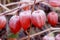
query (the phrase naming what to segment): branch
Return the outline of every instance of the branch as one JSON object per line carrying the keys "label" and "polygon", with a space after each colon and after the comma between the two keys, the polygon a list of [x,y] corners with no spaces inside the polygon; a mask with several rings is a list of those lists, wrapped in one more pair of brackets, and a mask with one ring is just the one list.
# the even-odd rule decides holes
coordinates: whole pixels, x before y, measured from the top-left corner
{"label": "branch", "polygon": [[6,11],[0,14],[1,15],[8,15],[6,14],[11,15],[9,13],[13,12],[19,9],[19,7],[17,7],[11,10]]}
{"label": "branch", "polygon": [[[12,11],[9,9],[5,6],[1,4],[0,5],[0,6],[7,10],[6,12],[8,11]],[[9,13],[7,15],[11,15],[12,13],[12,15],[16,13],[17,11],[18,10],[13,11],[15,12]],[[1,15],[4,15],[5,14],[6,16],[6,13],[2,13]]]}
{"label": "branch", "polygon": [[[16,5],[20,4],[29,3],[27,2],[22,2],[18,1],[20,2],[15,2],[4,5],[7,6]],[[37,3],[41,2],[41,0],[40,0],[36,2]],[[28,2],[30,3],[34,3],[35,2]]]}
{"label": "branch", "polygon": [[[11,10],[7,9],[7,8],[0,4],[4,9],[9,10],[2,13],[0,13],[0,15],[7,15],[7,14],[10,15],[10,14],[7,13],[10,13],[14,11],[19,10],[19,9],[23,8],[23,7],[17,7]],[[10,4],[8,4],[9,6]],[[24,7],[26,7],[25,5]],[[22,3],[22,2],[19,2]],[[26,3],[26,2],[25,3]],[[28,5],[27,5],[28,6]]]}
{"label": "branch", "polygon": [[0,3],[0,6],[7,10],[7,11],[9,10],[11,9],[9,9],[5,6]]}
{"label": "branch", "polygon": [[19,8],[19,6],[11,10],[7,11],[4,12],[0,14],[1,15],[8,15],[6,14],[10,15],[7,13],[10,13],[17,10],[24,8],[24,7],[32,5],[33,4],[28,4],[25,6],[20,6]]}
{"label": "branch", "polygon": [[[26,5],[22,7],[22,6],[16,8],[8,11],[6,12],[1,13],[0,15],[8,15],[6,14],[11,15],[7,13],[10,13],[23,8],[27,6],[31,6],[34,5],[34,2],[31,2]],[[16,2],[14,3],[12,3],[4,6],[6,6],[11,5],[16,3],[16,4],[24,3],[24,2]],[[40,0],[39,2],[38,0],[35,4],[39,3],[40,2],[42,1]],[[25,4],[26,3],[27,3],[26,1]],[[13,15],[13,14],[12,13],[12,15]]]}
{"label": "branch", "polygon": [[55,30],[53,31],[46,35],[48,35],[56,32],[60,32],[60,30]]}
{"label": "branch", "polygon": [[14,5],[23,4],[27,2],[12,2],[14,3],[10,3],[3,6],[10,6]]}
{"label": "branch", "polygon": [[[30,35],[30,39],[31,38],[35,36],[39,35],[45,32],[52,30],[60,30],[60,28],[51,28],[47,29],[43,31],[39,32],[35,34]],[[27,36],[23,38],[21,38],[21,40],[26,39],[29,37]]]}

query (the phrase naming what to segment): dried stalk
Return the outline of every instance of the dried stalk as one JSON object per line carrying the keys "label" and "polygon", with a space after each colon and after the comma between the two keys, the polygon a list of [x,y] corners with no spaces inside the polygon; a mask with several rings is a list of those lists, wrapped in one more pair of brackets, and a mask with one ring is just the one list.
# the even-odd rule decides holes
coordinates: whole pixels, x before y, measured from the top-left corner
{"label": "dried stalk", "polygon": [[[34,5],[33,1],[32,3],[30,3],[27,5],[23,7],[18,7],[9,11],[1,13],[0,15],[8,15],[6,14],[11,15],[7,13],[10,13],[16,10],[24,8],[24,7]],[[17,4],[21,4],[22,2],[15,2],[15,3],[11,3],[4,6],[9,6],[13,4],[14,5],[16,3]],[[40,2],[41,0],[40,1],[35,3],[35,4]],[[25,3],[26,3],[26,2],[25,1]],[[13,14],[12,13],[12,15],[13,15]]]}
{"label": "dried stalk", "polygon": [[[11,10],[6,11],[0,14],[1,15],[11,15],[9,13],[13,12],[21,8],[17,7]],[[12,13],[12,15],[13,15],[13,14]]]}
{"label": "dried stalk", "polygon": [[14,3],[10,3],[3,6],[10,6],[14,5],[23,4],[27,2],[12,2]]}
{"label": "dried stalk", "polygon": [[[33,1],[32,3],[30,3],[27,5],[23,7],[17,7],[16,8],[6,12],[6,11],[0,14],[1,15],[10,15],[9,13],[13,12],[20,9],[24,8],[24,7],[34,5]],[[11,3],[4,6],[11,6],[13,4],[13,5],[16,4],[22,4],[22,2],[16,2],[15,3]],[[35,4],[40,2],[41,0],[40,1],[35,3]],[[25,2],[23,2],[23,3],[27,3]],[[10,14],[12,15],[14,15],[14,14]]]}
{"label": "dried stalk", "polygon": [[31,4],[34,2],[28,2],[30,3],[26,2],[22,2],[18,1],[20,2],[15,2],[4,5],[5,6],[9,7],[8,6],[18,5],[23,4],[28,4],[26,3]]}
{"label": "dried stalk", "polygon": [[[12,11],[12,13],[6,13],[8,14],[4,13],[6,14],[2,13],[1,15],[13,15],[19,10],[14,10],[16,11]],[[9,9],[5,6],[1,4],[0,5],[0,6],[7,10],[6,12],[11,11],[10,9]]]}
{"label": "dried stalk", "polygon": [[[10,3],[3,6],[8,6],[20,4],[28,3],[26,2],[12,2],[14,3]],[[33,5],[34,3],[35,2],[30,2],[30,5]],[[40,2],[41,0],[40,1],[35,3],[35,4]]]}
{"label": "dried stalk", "polygon": [[[44,25],[47,30],[48,28],[47,24],[46,23],[45,25]],[[50,31],[47,32],[50,33]]]}
{"label": "dried stalk", "polygon": [[[45,30],[37,33],[35,34],[30,35],[30,38],[35,36],[38,35],[39,35],[45,32],[52,30],[60,30],[60,28],[49,28]],[[28,37],[28,36],[25,37],[20,39],[20,40],[25,39],[29,38]]]}
{"label": "dried stalk", "polygon": [[51,32],[47,35],[57,32],[60,32],[60,30],[55,30]]}
{"label": "dried stalk", "polygon": [[0,3],[0,6],[7,10],[8,12],[9,9]]}
{"label": "dried stalk", "polygon": [[28,39],[26,40],[30,40],[30,34],[26,31],[27,36],[28,34]]}
{"label": "dried stalk", "polygon": [[[7,8],[1,5],[4,9],[7,9],[8,11],[6,11],[2,13],[0,15],[7,15],[7,14],[10,15],[10,14],[7,13],[15,12],[13,12],[20,9],[23,8],[23,7],[17,7],[11,10],[8,10]],[[14,15],[12,14],[12,15]],[[24,7],[25,7],[25,6]]]}

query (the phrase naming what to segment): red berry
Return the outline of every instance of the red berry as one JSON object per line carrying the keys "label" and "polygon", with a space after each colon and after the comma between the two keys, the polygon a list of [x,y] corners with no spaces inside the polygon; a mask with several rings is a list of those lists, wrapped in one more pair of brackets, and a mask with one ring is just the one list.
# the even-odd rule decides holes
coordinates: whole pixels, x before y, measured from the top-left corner
{"label": "red berry", "polygon": [[32,13],[31,20],[33,24],[37,27],[42,28],[42,25],[43,27],[46,21],[46,16],[43,10],[38,10],[36,11],[35,11]]}
{"label": "red berry", "polygon": [[54,7],[59,7],[60,5],[60,0],[49,0],[49,4]]}
{"label": "red berry", "polygon": [[13,32],[15,34],[19,32],[21,28],[20,19],[19,21],[19,16],[15,15],[16,16],[12,16],[9,22],[9,24],[11,32]]}
{"label": "red berry", "polygon": [[0,16],[0,29],[4,28],[6,24],[6,20],[5,16]]}
{"label": "red berry", "polygon": [[20,15],[20,19],[21,25],[23,28],[25,32],[29,27],[30,25],[30,20],[31,12],[29,9],[28,11],[20,12],[19,17]]}
{"label": "red berry", "polygon": [[48,22],[53,26],[55,26],[58,22],[58,14],[54,12],[50,12],[47,17],[48,18]]}

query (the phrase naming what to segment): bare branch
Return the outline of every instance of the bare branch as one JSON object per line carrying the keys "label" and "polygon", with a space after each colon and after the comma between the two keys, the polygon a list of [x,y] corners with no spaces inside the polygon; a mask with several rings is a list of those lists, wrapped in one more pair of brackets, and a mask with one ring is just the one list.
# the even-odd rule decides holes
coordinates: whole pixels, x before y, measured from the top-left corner
{"label": "bare branch", "polygon": [[[45,32],[52,30],[60,30],[60,28],[49,28],[45,30],[37,33],[35,34],[30,35],[30,38],[35,36],[38,35],[39,35]],[[29,37],[27,36],[25,37],[20,39],[20,40],[27,39]]]}
{"label": "bare branch", "polygon": [[28,3],[26,2],[22,2],[18,1],[20,2],[15,2],[4,5],[5,6],[10,6],[20,4]]}
{"label": "bare branch", "polygon": [[6,14],[11,15],[9,13],[13,12],[19,9],[19,7],[15,7],[17,8],[7,11],[6,11],[0,14],[1,15],[8,15]]}
{"label": "bare branch", "polygon": [[7,10],[8,12],[9,9],[0,3],[0,6]]}
{"label": "bare branch", "polygon": [[[21,9],[27,6],[29,6],[34,5],[34,2],[31,2],[29,3],[22,7],[22,6],[16,8],[8,11],[6,12],[1,13],[0,15],[8,15],[6,14],[10,15],[11,14],[7,14],[12,12],[13,12],[13,11]],[[13,4],[14,5],[16,3],[16,4],[27,3],[27,2],[15,2],[15,3],[11,3],[4,6],[9,6]],[[39,1],[38,0],[35,4],[40,2],[42,0]]]}
{"label": "bare branch", "polygon": [[[29,2],[22,2],[18,1],[20,2],[15,2],[7,4],[4,6],[8,6],[20,4],[28,3]],[[42,2],[44,1],[40,0],[35,2],[38,3],[42,1]],[[33,3],[34,5],[34,2],[32,1],[30,2],[29,3]]]}

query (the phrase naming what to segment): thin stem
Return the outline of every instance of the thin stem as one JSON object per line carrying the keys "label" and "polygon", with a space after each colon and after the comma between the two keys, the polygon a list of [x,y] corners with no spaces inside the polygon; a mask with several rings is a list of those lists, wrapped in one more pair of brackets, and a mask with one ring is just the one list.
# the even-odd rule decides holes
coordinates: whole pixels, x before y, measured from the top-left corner
{"label": "thin stem", "polygon": [[26,39],[18,39],[21,40],[30,40],[30,33],[26,30],[27,31],[23,31],[27,34],[28,38]]}
{"label": "thin stem", "polygon": [[60,30],[55,30],[51,32],[47,35],[57,32],[60,32]]}
{"label": "thin stem", "polygon": [[10,6],[19,4],[23,4],[23,2],[12,2],[14,3],[10,3],[3,6]]}
{"label": "thin stem", "polygon": [[[19,7],[17,7],[11,10],[6,11],[0,14],[1,15],[8,15],[6,14],[10,15],[11,14],[7,14],[13,12],[19,9]],[[13,15],[13,14],[12,13],[12,15]]]}
{"label": "thin stem", "polygon": [[[28,3],[26,2],[22,2],[18,1],[20,2],[15,2],[7,4],[4,6],[8,6],[20,4]],[[30,5],[33,5],[34,3],[35,2],[30,2]],[[35,4],[40,2],[42,0],[38,0],[40,1],[35,3]]]}
{"label": "thin stem", "polygon": [[26,30],[27,36],[28,34],[28,39],[26,40],[30,40],[30,35]]}
{"label": "thin stem", "polygon": [[[38,35],[39,35],[45,32],[52,30],[60,30],[60,28],[49,28],[45,30],[37,33],[35,34],[30,35],[30,38],[35,36]],[[27,39],[29,37],[27,36],[23,38],[20,39]]]}
{"label": "thin stem", "polygon": [[[47,29],[50,28],[46,25],[48,24],[45,24],[45,28]],[[52,32],[50,31],[52,30],[48,31],[48,33]]]}
{"label": "thin stem", "polygon": [[0,6],[7,10],[8,11],[9,10],[11,9],[9,9],[0,3]]}
{"label": "thin stem", "polygon": [[[12,10],[6,12],[6,11],[0,14],[1,15],[8,15],[6,14],[11,15],[7,13],[10,13],[16,10],[24,8],[24,7],[34,5],[33,1],[32,3],[29,3],[28,5],[21,7],[16,8]],[[41,0],[40,1],[35,3],[35,4],[40,2]],[[22,3],[21,1],[20,3]],[[19,4],[19,3],[18,2],[18,4]],[[9,3],[9,5],[10,5],[10,4]],[[7,4],[7,6],[8,6],[8,5]],[[13,14],[12,13],[12,15],[13,15]]]}
{"label": "thin stem", "polygon": [[32,9],[32,13],[34,11],[34,7],[35,7],[36,0],[34,0],[34,3]]}

